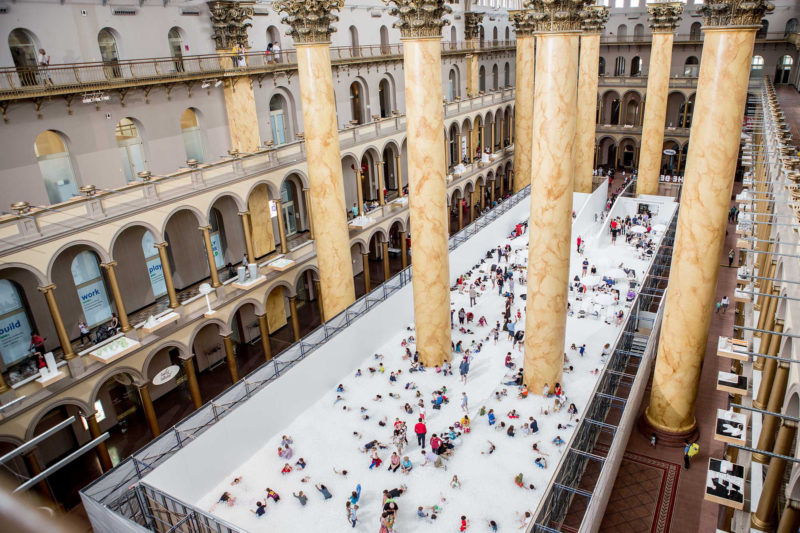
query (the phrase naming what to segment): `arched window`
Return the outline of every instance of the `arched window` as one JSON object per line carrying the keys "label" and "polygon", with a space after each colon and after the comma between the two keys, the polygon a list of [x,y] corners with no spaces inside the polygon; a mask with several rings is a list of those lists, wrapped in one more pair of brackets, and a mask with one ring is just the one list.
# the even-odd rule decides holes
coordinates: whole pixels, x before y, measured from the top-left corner
{"label": "arched window", "polygon": [[756,34],[756,39],[766,39],[768,34],[769,27],[769,23],[767,19],[762,19],[760,27]]}
{"label": "arched window", "polygon": [[380,34],[381,54],[390,54],[389,39],[388,28],[383,24],[380,28]]}
{"label": "arched window", "polygon": [[622,24],[618,26],[617,31],[617,40],[620,41],[626,41],[627,39],[627,26],[624,24]]}
{"label": "arched window", "polygon": [[793,64],[793,58],[789,55],[784,55],[780,60],[776,70],[776,74],[774,82],[777,84],[784,84],[789,83],[790,77],[791,72]]}
{"label": "arched window", "polygon": [[625,76],[625,58],[619,55],[615,60],[615,67],[614,76]]}
{"label": "arched window", "polygon": [[114,31],[110,28],[102,28],[98,34],[98,44],[100,51],[102,60],[105,66],[104,68],[105,72],[108,77],[121,77],[121,71],[119,65],[119,56],[117,40]]}
{"label": "arched window", "polygon": [[505,41],[508,42],[510,41],[510,31],[509,27],[506,27],[505,30]]}
{"label": "arched window", "polygon": [[0,344],[0,355],[5,367],[28,357],[31,335],[34,330],[33,323],[29,315],[28,310],[21,292],[17,284],[5,279],[0,279],[0,330],[3,334]]}
{"label": "arched window", "polygon": [[295,185],[289,179],[285,179],[281,187],[281,199],[282,215],[284,219],[286,235],[289,236],[294,235],[297,231],[297,224],[296,217],[297,205]]}
{"label": "arched window", "polygon": [[362,111],[363,102],[361,86],[358,82],[353,82],[350,87],[350,93],[351,113],[352,119],[355,123],[360,124],[364,123],[364,115]]}
{"label": "arched window", "polygon": [[117,125],[115,131],[116,140],[120,151],[123,167],[123,174],[128,182],[135,180],[139,172],[146,171],[148,167],[142,137],[141,139],[139,128],[134,120],[126,117],[120,120]]}
{"label": "arched window", "polygon": [[175,60],[174,63],[176,71],[181,72],[184,70],[183,61],[182,59],[184,50],[184,42],[181,29],[177,27],[172,27],[168,33],[168,41],[171,57]]}
{"label": "arched window", "polygon": [[751,64],[751,76],[759,76],[763,75],[764,63],[764,58],[761,56],[755,55],[757,56],[753,56]]}
{"label": "arched window", "polygon": [[267,44],[272,43],[273,47],[278,46],[278,51],[274,52],[276,61],[279,61],[279,57],[277,55],[280,49],[280,37],[281,31],[275,26],[269,26],[266,31]]}
{"label": "arched window", "polygon": [[352,54],[353,58],[359,56],[359,44],[358,31],[355,26],[350,26],[349,30],[351,43]]}
{"label": "arched window", "polygon": [[86,323],[90,328],[111,319],[111,308],[105,286],[99,266],[98,258],[93,252],[86,250],[77,254],[71,262],[71,273]]}
{"label": "arched window", "polygon": [[23,28],[18,28],[11,31],[8,37],[8,44],[13,61],[18,73],[21,85],[26,86],[35,85],[39,83],[38,78],[37,57],[38,51],[38,41],[33,33]]}
{"label": "arched window", "polygon": [[450,41],[451,49],[455,49],[457,46],[457,31],[455,26],[452,26],[451,29]]}
{"label": "arched window", "polygon": [[636,24],[634,28],[634,40],[636,41],[640,41],[644,39],[644,35],[645,29],[643,24]]}
{"label": "arched window", "polygon": [[495,63],[492,68],[492,89],[497,91],[499,82],[498,77],[498,67]]}
{"label": "arched window", "polygon": [[511,85],[510,82],[510,66],[508,62],[506,62],[504,66],[504,84],[503,82],[504,87],[508,87]]}
{"label": "arched window", "polygon": [[210,212],[209,223],[210,221],[210,237],[212,244],[212,249],[215,261],[215,265],[218,270],[225,265],[225,252],[227,249],[227,242],[225,232],[223,217],[219,210],[214,206]]}
{"label": "arched window", "polygon": [[271,97],[269,104],[270,112],[270,121],[273,143],[277,145],[285,144],[290,136],[288,130],[288,122],[286,114],[287,107],[285,98],[281,94],[276,94]]}
{"label": "arched window", "polygon": [[784,37],[788,37],[791,34],[800,32],[800,23],[797,18],[791,18],[786,22]]}
{"label": "arched window", "polygon": [[204,149],[201,131],[197,114],[193,108],[187,108],[181,115],[180,123],[187,159],[194,159],[201,163],[204,162]]}
{"label": "arched window", "polygon": [[485,91],[485,68],[484,66],[480,66],[479,73],[479,86],[478,90],[481,91]]}
{"label": "arched window", "polygon": [[631,70],[630,72],[631,76],[636,76],[641,74],[641,60],[639,56],[633,56],[631,63]]}
{"label": "arched window", "polygon": [[598,69],[598,73],[601,77],[602,76],[606,74],[606,62],[605,58],[601,57],[599,58]]}
{"label": "arched window", "polygon": [[167,293],[164,277],[162,265],[158,251],[155,245],[155,236],[147,229],[143,234],[141,243],[148,275],[155,299]]}
{"label": "arched window", "polygon": [[65,201],[78,194],[78,190],[68,148],[64,137],[59,133],[52,130],[47,130],[38,135],[34,144],[34,149],[39,168],[42,175],[49,202],[53,204]]}
{"label": "arched window", "polygon": [[699,73],[699,59],[695,56],[691,56],[686,59],[684,67],[684,76],[689,77],[698,77]]}
{"label": "arched window", "polygon": [[701,32],[702,24],[699,22],[693,22],[690,28],[690,40],[697,41],[701,40]]}
{"label": "arched window", "polygon": [[493,35],[493,41],[495,44],[498,40],[498,31],[497,27],[494,27],[492,37]]}
{"label": "arched window", "polygon": [[378,93],[381,117],[386,117],[391,116],[393,97],[391,85],[388,79],[385,78],[380,81],[378,89]]}
{"label": "arched window", "polygon": [[453,101],[457,97],[459,96],[458,85],[458,76],[455,69],[451,69],[448,77],[449,83],[449,101]]}

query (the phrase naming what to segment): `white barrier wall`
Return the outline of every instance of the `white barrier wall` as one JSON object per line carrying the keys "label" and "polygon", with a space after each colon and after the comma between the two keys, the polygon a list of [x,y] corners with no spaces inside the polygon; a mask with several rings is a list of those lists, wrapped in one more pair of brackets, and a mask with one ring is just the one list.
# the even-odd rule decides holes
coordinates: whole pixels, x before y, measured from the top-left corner
{"label": "white barrier wall", "polygon": [[[391,336],[397,335],[399,327],[413,323],[413,304],[412,285],[408,284],[383,302],[377,305],[254,396],[159,466],[144,479],[148,484],[186,502],[196,502],[224,478],[229,476],[246,460],[261,449],[266,441],[280,431],[311,406],[324,394],[334,389],[344,375],[351,373],[371,354],[379,350]],[[487,250],[494,247],[500,238],[510,233],[516,224],[529,216],[530,201],[526,198],[450,253],[451,284],[462,273],[484,258]]]}
{"label": "white barrier wall", "polygon": [[594,222],[594,218],[595,214],[599,215],[604,211],[608,197],[608,181],[604,180],[592,193],[588,195],[584,193],[574,193],[573,204],[576,206],[578,195],[587,197],[572,223],[571,246],[575,243],[578,235],[587,240],[591,239],[593,236],[588,234],[589,229]]}

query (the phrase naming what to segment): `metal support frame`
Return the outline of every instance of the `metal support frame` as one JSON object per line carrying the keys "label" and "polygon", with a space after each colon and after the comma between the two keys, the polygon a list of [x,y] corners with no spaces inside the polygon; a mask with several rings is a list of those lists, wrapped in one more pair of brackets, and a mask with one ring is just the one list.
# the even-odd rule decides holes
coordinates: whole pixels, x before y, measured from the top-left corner
{"label": "metal support frame", "polygon": [[106,432],[81,447],[51,466],[47,468],[39,474],[33,477],[13,490],[13,494],[24,491],[41,481],[45,479],[77,458],[92,450],[96,446],[108,439],[111,436]]}
{"label": "metal support frame", "polygon": [[32,449],[40,442],[75,422],[75,416],[71,416],[49,429],[39,435],[24,443],[10,452],[0,457],[0,464],[3,464],[20,455]]}
{"label": "metal support frame", "polygon": [[800,335],[793,335],[793,334],[768,330],[743,326],[734,325],[733,327],[734,329],[750,331],[764,333],[786,337],[793,338],[800,338]]}

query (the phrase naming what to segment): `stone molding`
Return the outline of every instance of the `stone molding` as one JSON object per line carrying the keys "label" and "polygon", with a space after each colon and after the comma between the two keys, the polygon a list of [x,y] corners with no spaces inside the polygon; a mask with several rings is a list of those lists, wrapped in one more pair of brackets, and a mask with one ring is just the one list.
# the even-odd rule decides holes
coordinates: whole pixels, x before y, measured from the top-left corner
{"label": "stone molding", "polygon": [[226,0],[217,0],[208,2],[213,33],[212,37],[218,50],[229,50],[238,45],[249,49],[247,30],[252,25],[246,20],[251,20],[254,13],[253,2],[237,2]]}
{"label": "stone molding", "polygon": [[698,8],[698,12],[704,16],[704,25],[713,27],[736,26],[759,26],[765,14],[774,11],[774,5],[766,0],[706,0],[705,4]]}
{"label": "stone molding", "polygon": [[332,24],[340,20],[335,12],[341,9],[344,5],[344,0],[278,0],[273,3],[274,12],[285,14],[281,22],[288,25],[291,29],[288,33],[293,39],[296,44],[329,43],[331,34],[337,30]]}
{"label": "stone molding", "polygon": [[383,0],[388,5],[395,4],[391,9],[390,14],[400,19],[392,25],[400,30],[402,38],[408,39],[419,38],[441,38],[441,28],[451,23],[447,20],[443,19],[443,15],[452,13],[451,7],[445,4],[445,0]]}
{"label": "stone molding", "polygon": [[683,9],[683,4],[679,2],[665,2],[661,3],[653,3],[647,4],[647,8],[649,15],[650,28],[655,32],[663,32],[674,33],[681,22],[681,16]]}

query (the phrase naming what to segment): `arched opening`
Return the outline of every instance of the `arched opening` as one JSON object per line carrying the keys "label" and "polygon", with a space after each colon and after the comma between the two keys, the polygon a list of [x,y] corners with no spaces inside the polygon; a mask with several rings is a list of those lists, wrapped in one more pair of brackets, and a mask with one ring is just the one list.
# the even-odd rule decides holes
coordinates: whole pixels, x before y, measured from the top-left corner
{"label": "arched opening", "polygon": [[448,77],[448,81],[449,101],[453,101],[460,96],[459,83],[459,79],[457,71],[455,68],[452,68],[449,73]]}
{"label": "arched opening", "polygon": [[270,125],[273,142],[276,146],[286,143],[288,139],[291,139],[290,130],[290,121],[287,112],[288,106],[285,98],[282,94],[276,93],[271,97],[269,102],[270,116]]}
{"label": "arched opening", "polygon": [[774,83],[777,84],[786,84],[790,82],[790,76],[792,68],[793,62],[793,58],[789,55],[785,55],[781,57],[781,58],[776,68],[776,73]]}
{"label": "arched opening", "polygon": [[495,63],[492,68],[492,90],[497,90],[499,81],[498,78],[498,67]]}
{"label": "arched opening", "polygon": [[[158,426],[163,429],[169,428],[192,412],[194,408],[182,356],[186,356],[177,347],[167,346],[158,350],[152,357],[147,365],[145,378],[149,381],[149,390],[156,414]],[[170,380],[165,383],[157,385],[153,384],[151,379],[170,366],[176,366],[179,372]]]}
{"label": "arched opening", "polygon": [[617,40],[620,41],[626,41],[627,39],[627,26],[624,24],[620,24],[617,29]]}
{"label": "arched opening", "polygon": [[399,184],[397,180],[396,161],[395,155],[397,154],[396,147],[393,143],[390,143],[385,146],[382,152],[383,171],[385,188],[387,189],[386,197],[388,202],[390,200],[389,195],[392,190],[398,191],[399,196]]}
{"label": "arched opening", "polygon": [[494,27],[492,33],[492,39],[493,43],[496,43],[498,40],[498,31],[497,27]]}
{"label": "arched opening", "polygon": [[684,76],[689,77],[698,77],[699,73],[699,59],[695,56],[691,56],[686,59],[684,66]]}
{"label": "arched opening", "polygon": [[460,137],[457,124],[453,124],[450,128],[448,137],[449,159],[451,163],[451,167],[458,165],[460,162]]}
{"label": "arched opening", "polygon": [[39,84],[37,55],[38,53],[38,41],[35,35],[27,29],[21,28],[16,28],[9,33],[8,40],[8,44],[14,65],[16,67],[21,85],[27,86]]}
{"label": "arched opening", "polygon": [[510,87],[511,83],[510,82],[510,66],[508,62],[507,61],[504,65],[503,84],[504,87]]}
{"label": "arched opening", "polygon": [[119,148],[122,161],[122,167],[123,173],[127,182],[135,181],[139,173],[148,170],[148,165],[142,137],[137,121],[127,117],[120,120],[117,124],[115,130],[116,141]]}
{"label": "arched opening", "polygon": [[363,124],[365,119],[366,113],[364,108],[365,104],[363,96],[363,89],[361,83],[355,80],[350,86],[350,98],[352,122],[356,124]]}
{"label": "arched opening", "polygon": [[[201,233],[197,227],[208,224],[191,209],[180,209],[169,217],[165,225],[164,236],[167,243],[166,251],[175,286],[179,291],[209,276],[209,270],[206,251]],[[219,236],[212,238],[212,245],[215,255],[220,255],[220,239]]]}
{"label": "arched opening", "polygon": [[800,23],[797,18],[792,18],[787,21],[785,28],[784,37],[788,37],[790,35],[794,33],[798,33],[800,29]]}
{"label": "arched opening", "polygon": [[263,309],[257,309],[254,303],[245,303],[237,308],[231,319],[231,339],[234,344],[234,353],[237,364],[239,377],[246,376],[266,360],[261,338],[258,315],[264,313]]}
{"label": "arched opening", "polygon": [[766,19],[762,19],[759,29],[756,34],[756,39],[766,39],[768,34],[769,26],[769,21]]}
{"label": "arched opening", "polygon": [[672,175],[678,173],[680,152],[681,148],[677,142],[670,140],[665,140],[663,144],[661,168],[661,174],[668,175]]}
{"label": "arched opening", "polygon": [[210,399],[218,395],[232,383],[232,377],[228,365],[224,364],[226,353],[222,336],[222,326],[217,322],[209,322],[201,327],[196,333],[191,344],[191,349],[194,356],[184,364],[193,364],[197,366],[195,370],[200,391],[200,395],[203,401]]}
{"label": "arched opening", "polygon": [[104,71],[107,77],[117,78],[121,76],[121,71],[119,65],[119,55],[117,39],[115,34],[116,32],[110,28],[102,28],[98,34],[98,44],[102,60],[104,64]]}
{"label": "arched opening", "polygon": [[689,143],[687,141],[681,149],[680,160],[678,167],[678,171],[681,175],[685,172],[685,168],[688,154],[689,147]]}
{"label": "arched opening", "polygon": [[385,55],[390,53],[388,28],[384,24],[380,28],[380,36],[381,54]]}
{"label": "arched opening", "polygon": [[604,57],[600,57],[599,59],[598,68],[598,75],[603,77],[606,73],[606,61]]}
{"label": "arched opening", "polygon": [[204,147],[197,111],[193,108],[187,108],[181,115],[180,123],[187,160],[194,159],[202,164],[205,160]]}
{"label": "arched opening", "polygon": [[665,127],[670,128],[681,127],[685,109],[684,105],[686,100],[685,95],[677,91],[669,94],[667,100],[667,111],[665,117]]}
{"label": "arched opening", "polygon": [[614,76],[625,76],[625,67],[626,65],[625,58],[621,56],[617,56],[615,60],[615,65]]}
{"label": "arched opening", "polygon": [[641,97],[635,92],[629,92],[624,95],[623,100],[623,106],[622,113],[623,117],[622,124],[625,125],[634,126],[639,125]]}
{"label": "arched opening", "polygon": [[758,55],[754,55],[752,59],[751,66],[751,77],[760,77],[763,75],[764,65],[764,58]]}
{"label": "arched opening", "polygon": [[125,229],[114,239],[111,251],[113,260],[117,261],[116,274],[121,294],[132,323],[137,323],[137,318],[133,313],[150,305],[167,293],[162,263],[156,246],[156,236],[147,227],[140,225],[134,225]]}
{"label": "arched opening", "polygon": [[505,41],[508,42],[510,41],[510,31],[509,27],[506,27],[505,30]]}
{"label": "arched opening", "polygon": [[462,218],[463,221],[462,195],[460,190],[456,189],[450,197],[449,207],[450,211],[449,224],[449,234],[452,235],[456,233],[460,230],[459,223],[459,210],[461,210]]}
{"label": "arched opening", "polygon": [[70,155],[65,138],[58,132],[51,130],[46,130],[38,135],[34,144],[34,151],[50,204],[54,204],[66,201],[78,194],[78,189]]}
{"label": "arched opening", "polygon": [[358,31],[356,26],[352,25],[349,27],[350,41],[352,53],[352,56],[355,57],[359,56],[359,40]]}
{"label": "arched opening", "polygon": [[620,123],[621,119],[621,100],[619,94],[615,91],[608,91],[603,96],[601,103],[601,124],[616,125]]}
{"label": "arched opening", "polygon": [[631,76],[636,76],[641,74],[641,58],[637,55],[632,58],[631,64],[631,68],[630,72]]}
{"label": "arched opening", "polygon": [[97,255],[93,251],[85,250],[77,253],[69,264],[73,283],[77,293],[83,317],[87,325],[91,328],[110,320],[112,316],[111,306]]}
{"label": "arched opening", "polygon": [[697,41],[701,40],[701,32],[702,24],[699,22],[693,22],[690,28],[690,40]]}
{"label": "arched opening", "polygon": [[645,29],[644,25],[640,23],[641,24],[636,24],[634,28],[634,40],[636,41],[640,41],[644,40],[644,37]]}
{"label": "arched opening", "polygon": [[186,46],[186,50],[188,51],[188,45],[184,45],[183,33],[181,28],[177,27],[172,27],[168,33],[168,43],[171,56],[174,61],[175,70],[179,72],[184,71],[183,58],[184,46]]}
{"label": "arched opening", "polygon": [[393,93],[391,85],[388,79],[385,78],[380,81],[378,88],[378,95],[380,107],[380,114],[382,118],[389,117],[393,108]]}
{"label": "arched opening", "polygon": [[636,167],[635,155],[636,149],[634,141],[630,139],[623,139],[618,146],[620,151],[619,156],[618,167],[631,171]]}
{"label": "arched opening", "polygon": [[691,127],[693,112],[694,101],[695,95],[693,94],[684,102],[680,104],[679,111],[680,117],[678,120],[679,127],[687,128]]}
{"label": "arched opening", "polygon": [[305,335],[321,324],[319,309],[318,295],[315,291],[314,279],[319,279],[315,271],[311,269],[307,269],[298,276],[295,284],[296,306],[300,331],[301,335]]}
{"label": "arched opening", "polygon": [[153,298],[158,298],[166,294],[167,290],[163,273],[163,266],[156,245],[155,238],[151,231],[144,229],[141,239],[141,246],[147,271]]}
{"label": "arched opening", "polygon": [[451,26],[450,39],[450,45],[451,49],[455,49],[457,46],[457,31],[455,26]]}
{"label": "arched opening", "polygon": [[106,443],[113,465],[117,464],[131,455],[144,443],[149,442],[154,436],[149,429],[142,405],[138,388],[135,384],[135,377],[127,372],[121,372],[108,377],[99,388],[94,398],[93,404],[96,414],[97,421],[101,431],[109,433],[109,438]]}
{"label": "arched opening", "polygon": [[598,167],[611,168],[615,168],[616,164],[616,159],[617,149],[615,140],[610,137],[605,137],[598,142],[597,149],[597,163]]}
{"label": "arched opening", "polygon": [[479,91],[481,92],[485,92],[486,88],[486,81],[485,79],[486,75],[485,68],[484,66],[480,66],[479,71]]}
{"label": "arched opening", "polygon": [[287,238],[296,234],[300,225],[300,207],[301,189],[297,187],[296,178],[288,177],[282,184],[280,193],[281,197],[281,207],[285,230]]}
{"label": "arched opening", "polygon": [[[12,384],[38,371],[30,355],[31,334],[37,330],[33,315],[27,301],[23,287],[17,282],[4,278],[0,280],[0,322],[4,331],[0,347],[1,369],[15,376],[9,376],[9,380]],[[4,271],[3,276],[8,274]]]}

